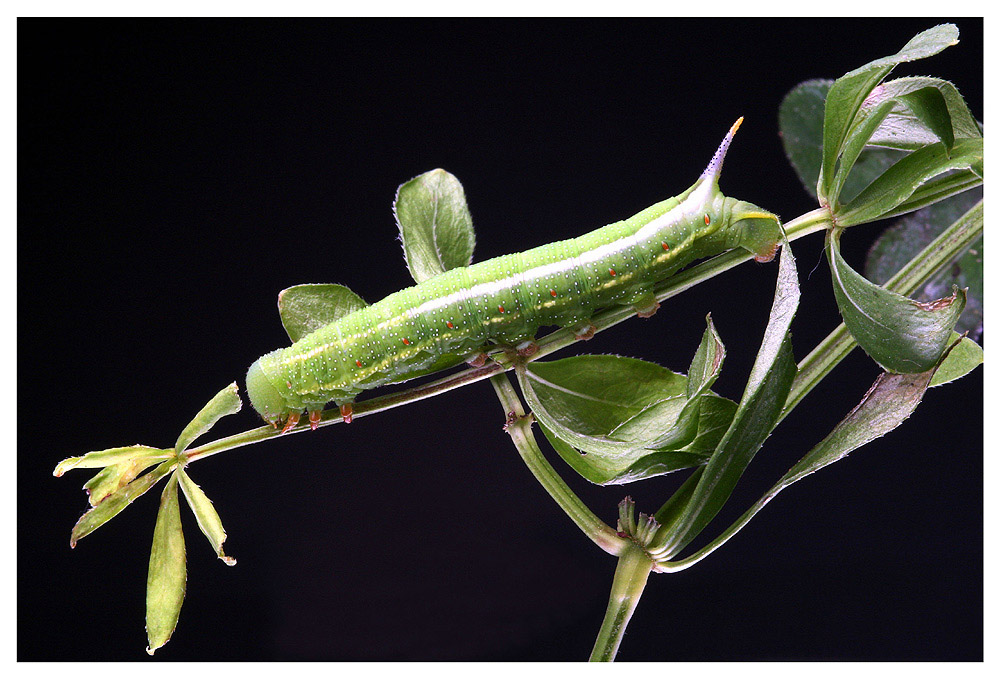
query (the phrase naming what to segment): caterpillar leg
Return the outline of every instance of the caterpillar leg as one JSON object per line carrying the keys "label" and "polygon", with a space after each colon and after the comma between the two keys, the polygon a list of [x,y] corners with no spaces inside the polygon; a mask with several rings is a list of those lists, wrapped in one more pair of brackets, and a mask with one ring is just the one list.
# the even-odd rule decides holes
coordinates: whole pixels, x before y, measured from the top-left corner
{"label": "caterpillar leg", "polygon": [[340,404],[340,409],[341,415],[345,424],[349,424],[352,422],[353,410],[353,404],[351,403]]}
{"label": "caterpillar leg", "polygon": [[526,340],[520,343],[515,347],[518,355],[522,357],[528,357],[536,353],[539,349],[539,345],[532,339]]}
{"label": "caterpillar leg", "polygon": [[648,318],[654,315],[660,307],[659,303],[651,292],[645,292],[638,295],[632,299],[631,306],[636,312],[638,317],[643,318]]}
{"label": "caterpillar leg", "polygon": [[476,354],[471,357],[466,359],[466,363],[470,366],[474,368],[478,368],[483,367],[486,363],[488,359],[488,355],[484,352],[479,352],[481,353]]}
{"label": "caterpillar leg", "polygon": [[280,433],[283,434],[287,432],[298,424],[301,414],[296,411],[290,413]]}
{"label": "caterpillar leg", "polygon": [[754,260],[759,263],[766,263],[772,261],[779,247],[780,243],[775,243],[769,252],[762,253],[758,253],[754,254]]}
{"label": "caterpillar leg", "polygon": [[656,302],[653,305],[639,309],[636,309],[637,315],[640,318],[648,318],[653,316],[660,307],[660,303]]}
{"label": "caterpillar leg", "polygon": [[597,330],[596,326],[588,321],[574,328],[574,333],[575,339],[586,341],[593,338]]}
{"label": "caterpillar leg", "polygon": [[316,430],[321,420],[321,415],[322,415],[320,410],[309,410],[308,415],[309,422],[311,430]]}

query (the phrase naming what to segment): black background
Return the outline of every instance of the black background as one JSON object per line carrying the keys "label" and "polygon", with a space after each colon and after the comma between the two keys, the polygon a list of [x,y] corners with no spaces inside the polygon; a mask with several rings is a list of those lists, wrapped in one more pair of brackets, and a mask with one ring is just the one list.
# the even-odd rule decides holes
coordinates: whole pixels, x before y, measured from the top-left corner
{"label": "black background", "polygon": [[[834,77],[895,50],[938,19],[894,20],[621,21],[19,21],[18,655],[21,660],[144,660],[144,585],[158,492],[152,492],[70,551],[69,530],[86,506],[83,470],[55,480],[50,472],[61,458],[134,442],[167,447],[196,410],[262,353],[287,343],[274,306],[278,290],[302,282],[340,282],[372,301],[409,284],[390,208],[396,185],[433,167],[444,167],[463,181],[478,233],[476,261],[583,233],[685,189],[697,177],[735,117],[746,116],[727,161],[722,190],[791,218],[815,207],[782,155],[776,109],[787,90],[808,77]],[[503,414],[488,383],[481,383],[387,413],[218,455],[190,468],[221,514],[238,567],[222,566],[184,508],[189,587],[178,630],[156,660],[580,660],[586,658],[601,621],[615,562],[581,535],[529,475],[502,430]],[[919,659],[976,660],[982,657],[982,369],[955,385],[933,390],[902,428],[783,493],[725,547],[689,571],[652,577],[622,644],[620,660]],[[766,319],[777,266],[743,265],[671,301],[653,319],[628,322],[562,354],[615,351],[685,370],[710,310],[730,353],[716,391],[738,400]],[[878,374],[873,362],[855,351],[770,438],[706,538],[730,523],[855,404]],[[792,332],[799,359],[838,322],[818,234],[794,243],[804,294]],[[953,80],[982,118],[982,21],[964,20],[959,45],[897,74],[930,74]],[[553,455],[553,464],[608,523],[626,492],[646,511],[655,510],[681,479],[666,476],[626,488],[591,486]],[[858,267],[881,225],[854,228],[842,239],[848,261]],[[250,408],[216,425],[212,438],[259,424]]]}

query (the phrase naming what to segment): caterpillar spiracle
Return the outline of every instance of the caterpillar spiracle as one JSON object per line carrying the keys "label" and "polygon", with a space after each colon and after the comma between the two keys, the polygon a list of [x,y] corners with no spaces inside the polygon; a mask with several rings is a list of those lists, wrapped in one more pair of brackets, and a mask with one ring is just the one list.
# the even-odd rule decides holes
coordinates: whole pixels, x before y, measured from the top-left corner
{"label": "caterpillar spiracle", "polygon": [[334,400],[349,423],[354,399],[363,390],[402,381],[463,362],[481,366],[489,343],[516,348],[524,355],[533,352],[533,336],[542,325],[571,328],[579,339],[589,339],[595,330],[589,319],[596,311],[616,305],[629,305],[641,316],[651,316],[659,306],[653,294],[653,286],[695,260],[739,247],[750,251],[759,262],[772,260],[782,236],[778,217],[749,203],[722,195],[718,183],[725,155],[742,118],[733,125],[700,178],[683,193],[655,204],[629,218],[605,226],[584,235],[451,270],[340,317],[297,340],[290,346],[267,353],[251,365],[246,378],[248,395],[255,410],[272,426],[294,427],[305,410],[314,429],[326,404]]}

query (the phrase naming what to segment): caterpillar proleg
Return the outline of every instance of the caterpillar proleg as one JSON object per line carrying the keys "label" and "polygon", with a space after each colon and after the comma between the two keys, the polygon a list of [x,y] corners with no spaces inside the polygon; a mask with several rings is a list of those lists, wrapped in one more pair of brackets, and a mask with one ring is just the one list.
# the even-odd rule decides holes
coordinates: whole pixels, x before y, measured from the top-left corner
{"label": "caterpillar proleg", "polygon": [[294,342],[291,346],[267,353],[251,365],[247,375],[247,391],[253,407],[270,424],[292,428],[306,410],[314,427],[320,410],[332,400],[338,404],[348,422],[352,400],[363,390],[408,379],[467,360],[475,365],[490,342],[529,352],[536,332],[542,325],[572,328],[581,339],[593,334],[590,318],[596,311],[616,305],[632,306],[640,317],[651,316],[658,306],[652,287],[695,260],[739,247],[750,251],[758,261],[770,261],[782,236],[778,218],[760,207],[722,195],[718,183],[726,153],[742,118],[733,125],[700,178],[685,192],[655,204],[625,220],[610,224],[584,235],[451,270],[340,317]]}

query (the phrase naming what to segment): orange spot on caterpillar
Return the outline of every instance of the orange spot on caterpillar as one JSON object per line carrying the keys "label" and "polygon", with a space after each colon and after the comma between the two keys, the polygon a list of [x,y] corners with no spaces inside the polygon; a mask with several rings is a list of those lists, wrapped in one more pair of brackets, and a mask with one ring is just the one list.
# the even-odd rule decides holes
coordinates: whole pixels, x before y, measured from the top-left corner
{"label": "orange spot on caterpillar", "polygon": [[451,321],[447,321],[446,324],[448,328],[454,328],[454,326],[452,322]]}
{"label": "orange spot on caterpillar", "polygon": [[498,306],[499,313],[504,313],[505,311],[503,305]]}
{"label": "orange spot on caterpillar", "polygon": [[356,364],[358,368],[363,367],[362,364],[363,363],[359,360],[356,360]]}
{"label": "orange spot on caterpillar", "polygon": [[410,343],[410,342],[407,338],[403,338],[402,341],[404,345],[409,345]]}
{"label": "orange spot on caterpillar", "polygon": [[557,295],[556,291],[554,289],[550,290],[551,297],[556,297]]}
{"label": "orange spot on caterpillar", "polygon": [[612,267],[611,269],[610,267],[609,272],[612,277],[616,276],[616,272]]}
{"label": "orange spot on caterpillar", "polygon": [[706,225],[709,225],[710,223],[710,216],[707,214],[705,214],[704,219]]}
{"label": "orange spot on caterpillar", "polygon": [[663,249],[666,251],[669,250],[669,247],[667,243],[666,242],[662,242],[661,244]]}

